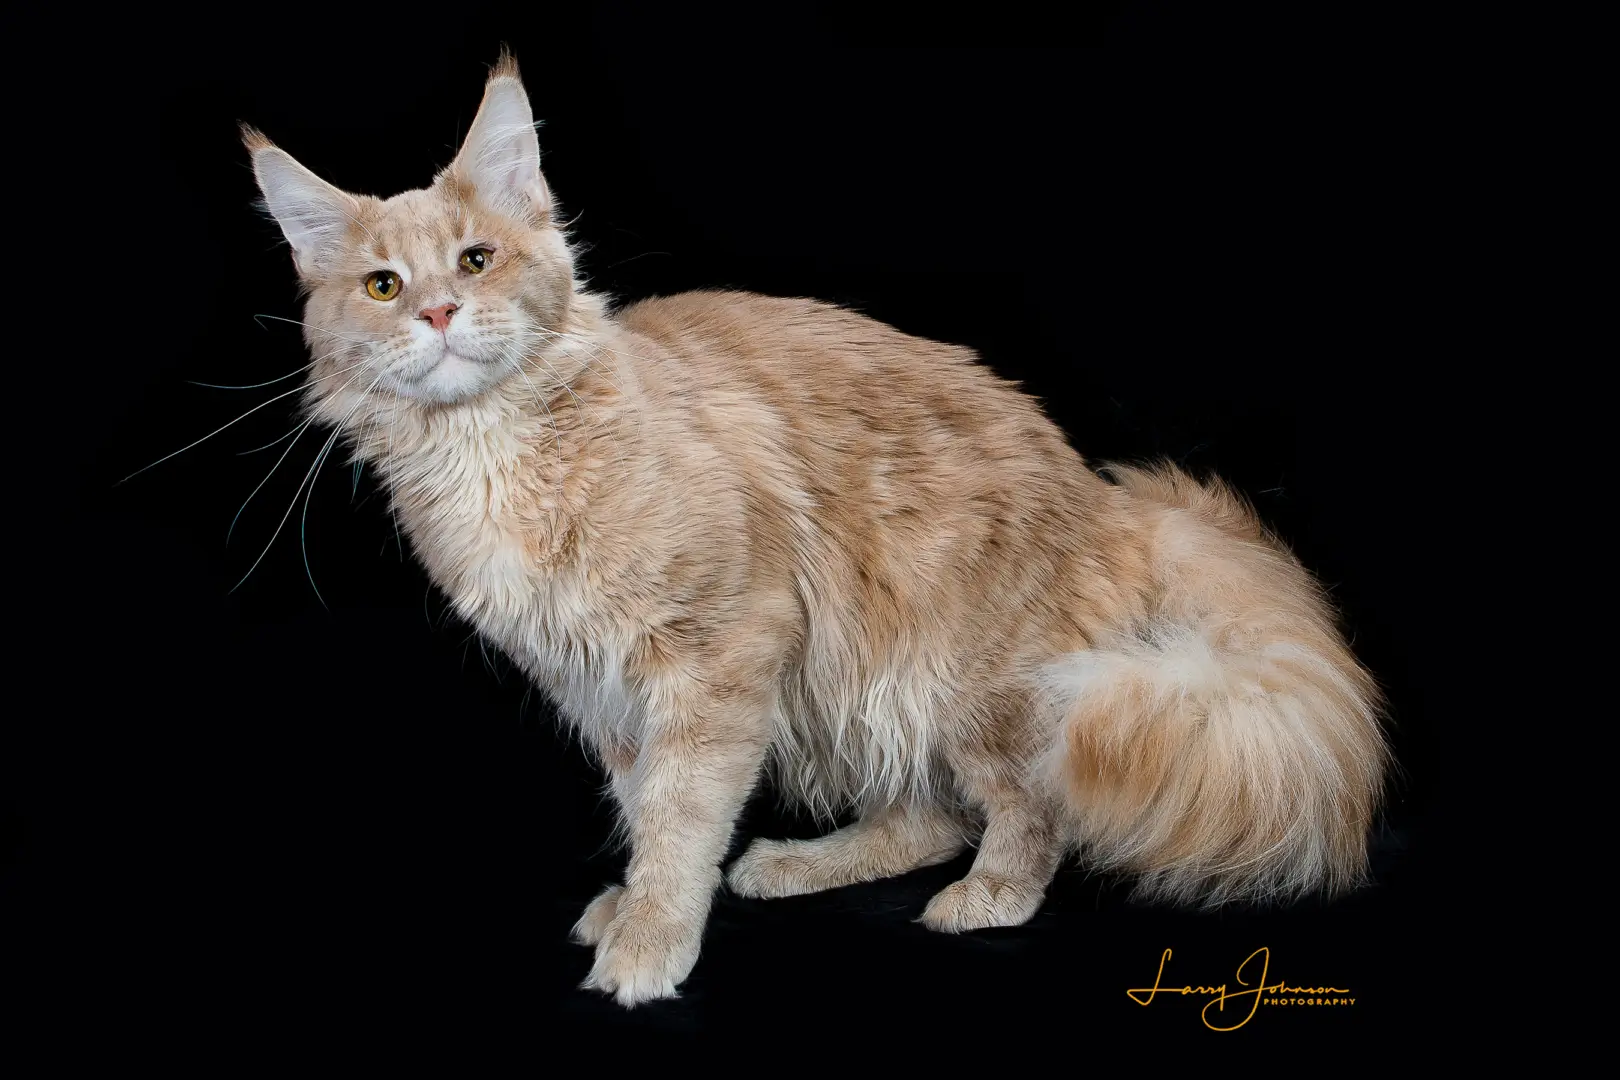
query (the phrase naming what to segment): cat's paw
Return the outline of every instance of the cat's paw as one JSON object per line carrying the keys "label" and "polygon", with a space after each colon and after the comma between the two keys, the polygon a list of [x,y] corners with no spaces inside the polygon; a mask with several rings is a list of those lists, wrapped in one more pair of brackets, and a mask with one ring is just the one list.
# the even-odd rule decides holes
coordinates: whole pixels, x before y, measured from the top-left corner
{"label": "cat's paw", "polygon": [[731,890],[741,896],[756,898],[778,898],[815,892],[834,887],[837,883],[818,871],[815,859],[804,851],[806,844],[787,841],[755,839],[744,853],[732,865],[726,873],[726,881]]}
{"label": "cat's paw", "polygon": [[931,899],[919,920],[929,928],[941,932],[958,933],[995,927],[1009,927],[1021,925],[1033,917],[1044,899],[1045,889],[992,874],[974,872],[945,888]]}
{"label": "cat's paw", "polygon": [[570,938],[577,943],[588,946],[595,946],[601,941],[608,927],[617,916],[619,896],[623,893],[623,886],[613,884],[592,900],[571,930]]}
{"label": "cat's paw", "polygon": [[618,913],[601,935],[592,969],[582,986],[612,995],[622,1005],[630,1008],[642,1002],[677,997],[676,988],[690,973],[698,958],[702,929],[615,897]]}

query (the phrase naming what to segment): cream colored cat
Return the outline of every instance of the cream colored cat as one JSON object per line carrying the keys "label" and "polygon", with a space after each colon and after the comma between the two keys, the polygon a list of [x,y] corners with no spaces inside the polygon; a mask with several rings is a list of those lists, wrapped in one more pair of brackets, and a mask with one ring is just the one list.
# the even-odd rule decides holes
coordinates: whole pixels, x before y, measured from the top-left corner
{"label": "cream colored cat", "polygon": [[[1386,757],[1373,682],[1349,652],[1315,583],[1234,494],[1166,468],[1094,474],[1034,404],[957,347],[914,338],[851,312],[812,301],[714,292],[651,300],[614,312],[575,284],[572,258],[541,170],[533,117],[514,62],[502,57],[460,154],[429,188],[381,200],[337,191],[251,129],[244,134],[266,203],[289,240],[307,297],[308,407],[379,474],[416,553],[459,612],[545,688],[608,770],[631,845],[627,876],[588,905],[574,932],[596,955],[587,983],[628,1004],[670,996],[694,966],[715,889],[768,898],[822,890],[942,862],[976,842],[972,871],[931,899],[921,921],[942,932],[1017,925],[1034,915],[1064,853],[1135,873],[1150,896],[1211,903],[1340,889],[1359,880]],[[741,806],[767,770],[785,792],[820,810],[855,809],[858,823],[811,842],[757,839],[723,876],[721,866]]]}

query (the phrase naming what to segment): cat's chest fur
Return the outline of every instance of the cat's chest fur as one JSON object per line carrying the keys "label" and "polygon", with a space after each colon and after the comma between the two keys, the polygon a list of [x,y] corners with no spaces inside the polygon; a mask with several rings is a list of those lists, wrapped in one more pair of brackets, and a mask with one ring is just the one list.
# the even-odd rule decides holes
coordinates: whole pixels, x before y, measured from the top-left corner
{"label": "cat's chest fur", "polygon": [[395,492],[400,519],[422,564],[462,617],[522,668],[555,702],[564,718],[601,746],[635,742],[643,713],[624,677],[624,657],[635,641],[634,627],[590,570],[575,541],[579,505],[567,478],[525,456],[511,439],[492,434],[448,442],[412,467],[396,470],[405,480]]}

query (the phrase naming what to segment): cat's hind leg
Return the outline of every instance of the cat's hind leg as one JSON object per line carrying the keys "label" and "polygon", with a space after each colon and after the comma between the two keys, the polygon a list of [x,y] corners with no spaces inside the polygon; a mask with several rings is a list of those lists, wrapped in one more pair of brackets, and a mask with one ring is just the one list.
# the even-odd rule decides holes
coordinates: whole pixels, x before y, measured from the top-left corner
{"label": "cat's hind leg", "polygon": [[1008,791],[986,801],[986,823],[971,872],[933,897],[919,920],[933,930],[956,933],[994,927],[1018,926],[1031,919],[1038,910],[1061,859],[1063,848],[1052,807],[1032,793]]}
{"label": "cat's hind leg", "polygon": [[962,823],[943,810],[927,806],[893,806],[870,812],[851,825],[814,840],[755,840],[727,871],[727,883],[739,895],[766,898],[795,896],[898,875],[917,868],[945,862],[962,850],[967,841]]}

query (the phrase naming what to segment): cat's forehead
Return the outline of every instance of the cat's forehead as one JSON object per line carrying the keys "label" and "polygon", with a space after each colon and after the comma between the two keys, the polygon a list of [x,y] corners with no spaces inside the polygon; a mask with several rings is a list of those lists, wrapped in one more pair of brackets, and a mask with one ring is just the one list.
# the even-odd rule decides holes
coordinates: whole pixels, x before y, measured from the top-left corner
{"label": "cat's forehead", "polygon": [[431,188],[405,192],[377,203],[368,239],[378,248],[377,255],[411,262],[443,259],[446,250],[466,241],[473,223],[470,209],[441,189]]}

